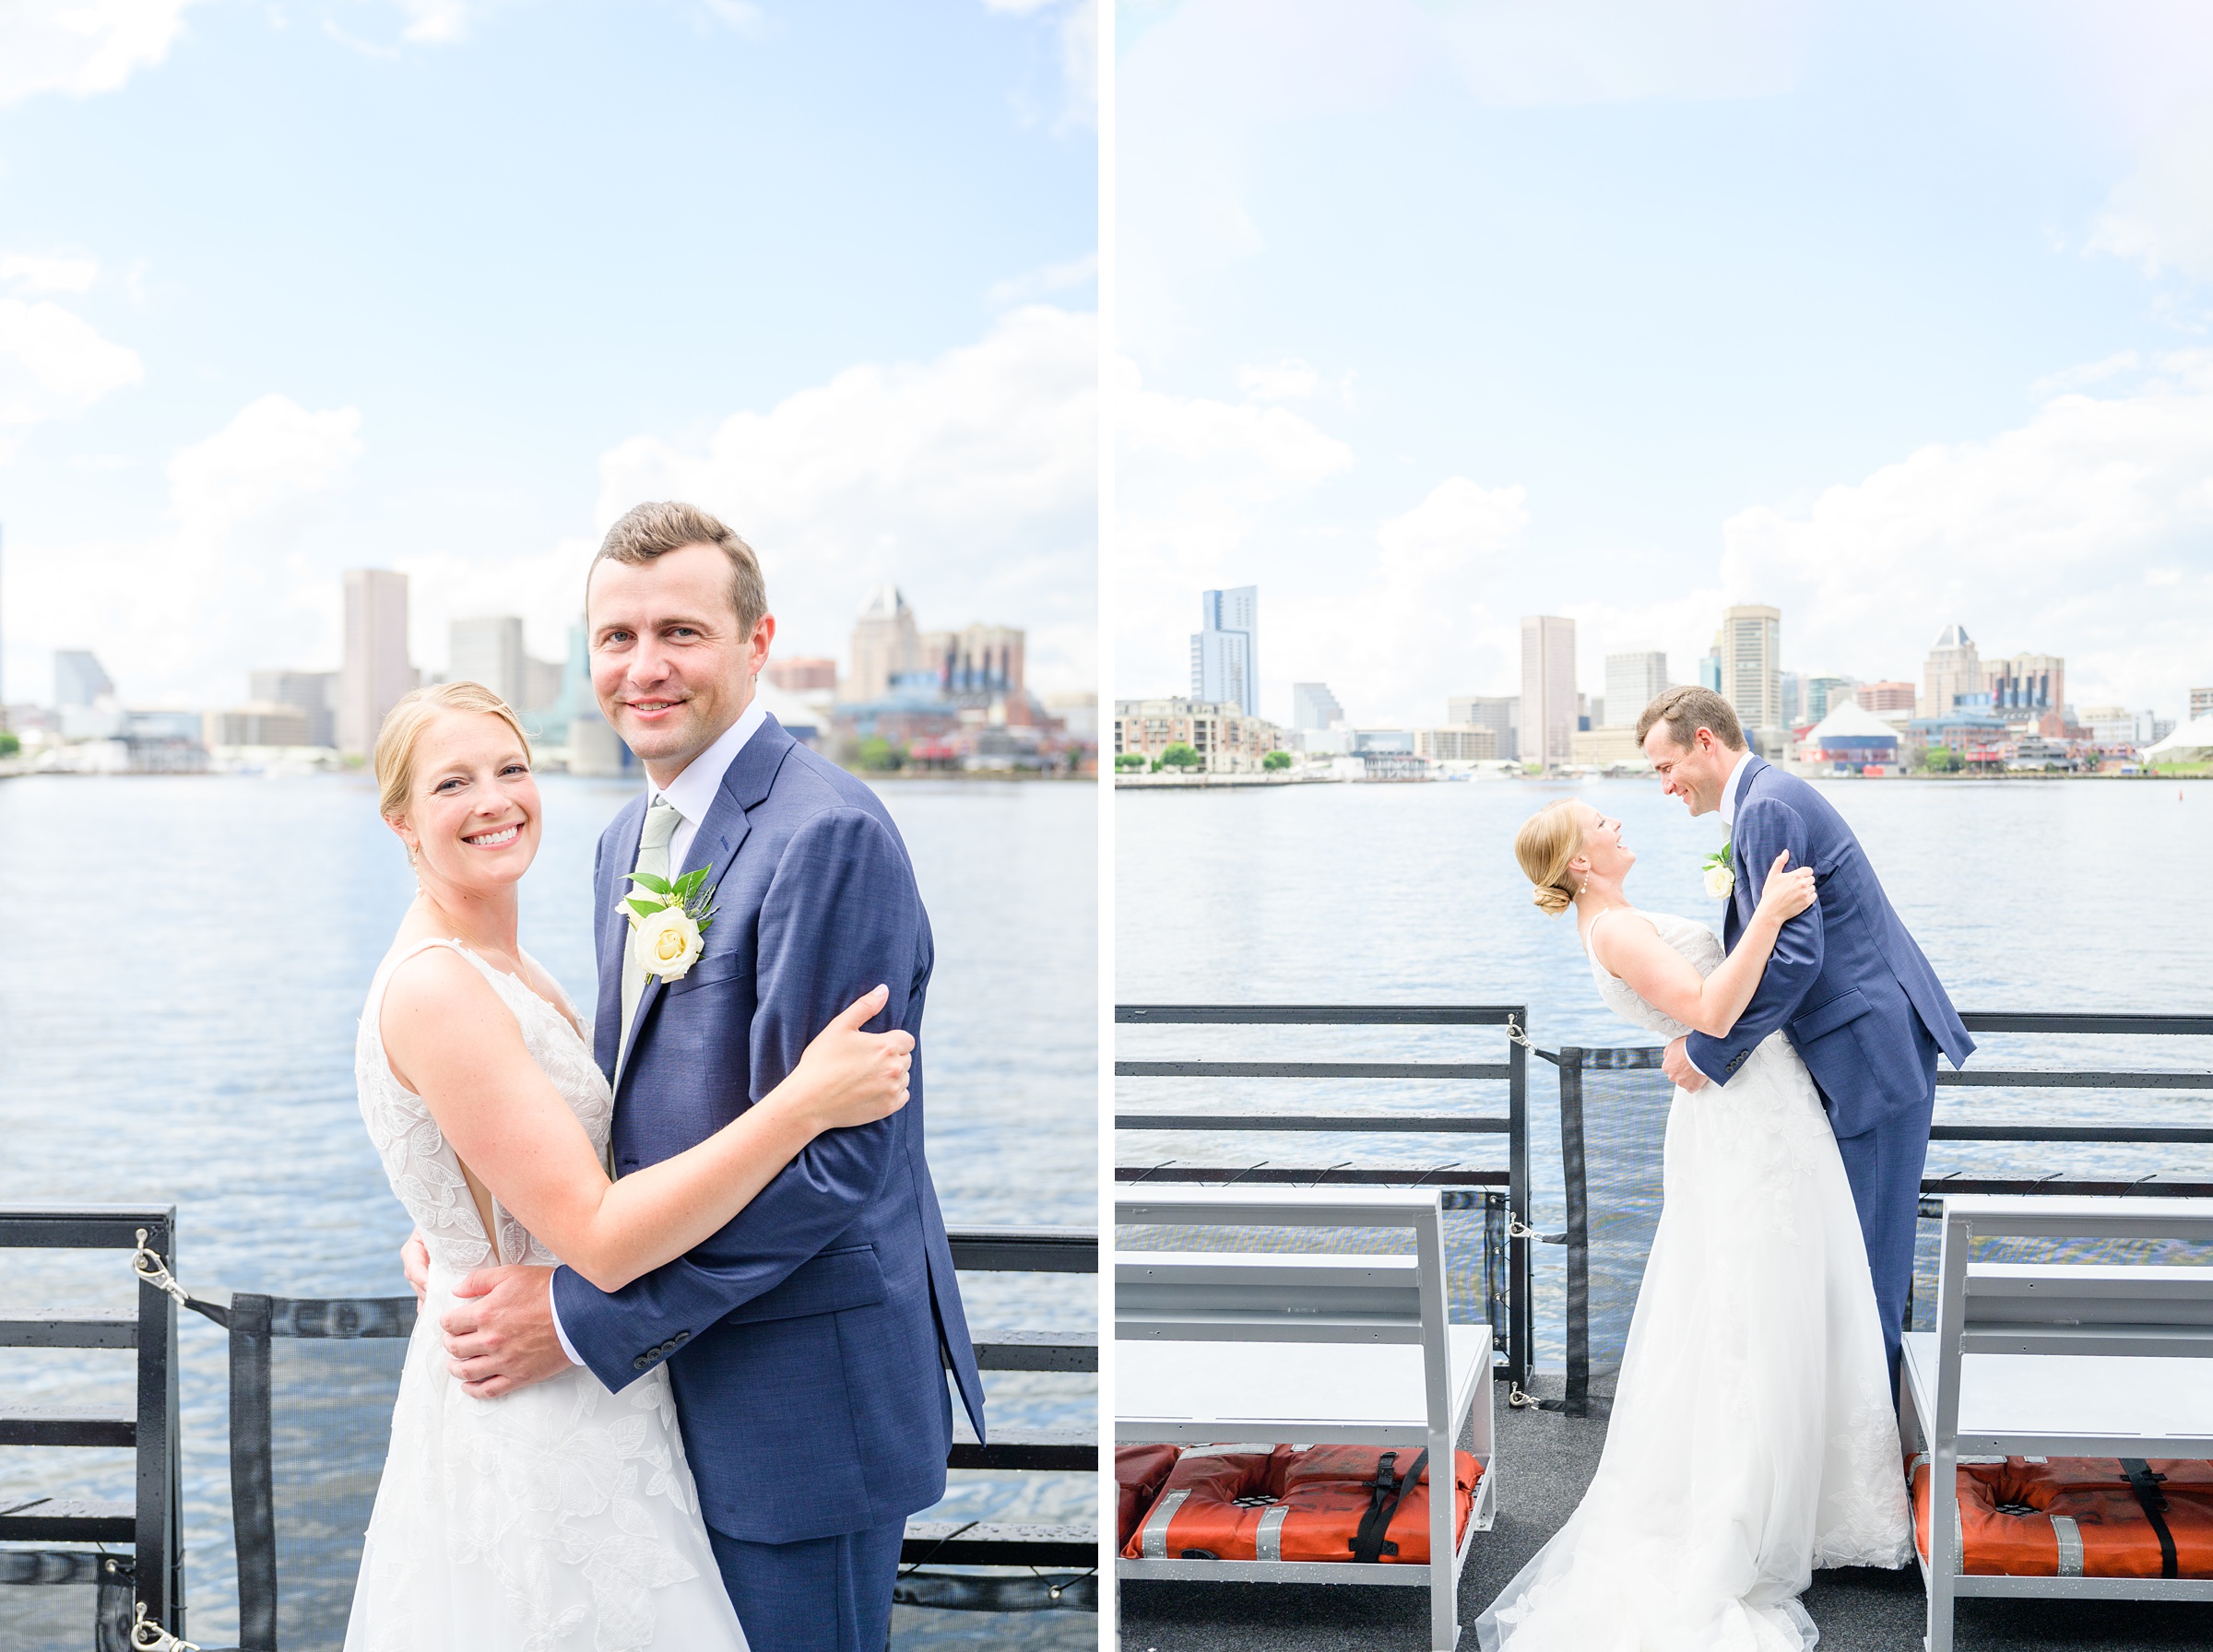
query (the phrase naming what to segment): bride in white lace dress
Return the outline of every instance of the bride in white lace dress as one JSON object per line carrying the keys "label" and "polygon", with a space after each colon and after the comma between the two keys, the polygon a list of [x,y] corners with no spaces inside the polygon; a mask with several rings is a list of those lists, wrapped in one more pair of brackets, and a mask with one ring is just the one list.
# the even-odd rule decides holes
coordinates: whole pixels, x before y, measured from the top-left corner
{"label": "bride in white lace dress", "polygon": [[384,817],[408,845],[420,889],[368,992],[356,1051],[360,1105],[393,1188],[428,1243],[431,1284],[406,1358],[385,1470],[364,1547],[346,1645],[349,1652],[628,1652],[652,1646],[743,1652],[746,1643],[710,1549],[662,1363],[615,1396],[585,1367],[498,1398],[480,1398],[450,1371],[437,1324],[458,1281],[482,1265],[562,1260],[609,1291],[680,1255],[723,1226],[818,1133],[885,1117],[905,1103],[911,1037],[858,1031],[883,998],[879,987],[822,1031],[791,1076],[725,1129],[692,1150],[611,1184],[601,1165],[613,1105],[586,1029],[556,983],[517,944],[516,885],[538,844],[539,801],[521,726],[491,691],[467,682],[417,691],[387,717],[375,756]]}
{"label": "bride in white lace dress", "polygon": [[[1799,1056],[1777,1032],[1725,1085],[1675,1093],[1665,1135],[1663,1209],[1643,1275],[1600,1467],[1579,1510],[1494,1601],[1476,1627],[1485,1652],[1805,1652],[1819,1636],[1798,1599],[1817,1566],[1900,1566],[1909,1555],[1908,1513],[1881,1328],[1854,1204],[1819,1095]],[[1734,954],[1703,924],[1635,909],[1622,891],[1636,856],[1620,843],[1620,823],[1580,801],[1560,801],[1524,823],[1515,851],[1547,914],[1573,909],[1602,997],[1622,1018],[1667,1040],[1697,1028],[1719,1034],[1734,1023],[1757,987],[1781,925],[1814,902],[1814,873],[1778,862]]]}

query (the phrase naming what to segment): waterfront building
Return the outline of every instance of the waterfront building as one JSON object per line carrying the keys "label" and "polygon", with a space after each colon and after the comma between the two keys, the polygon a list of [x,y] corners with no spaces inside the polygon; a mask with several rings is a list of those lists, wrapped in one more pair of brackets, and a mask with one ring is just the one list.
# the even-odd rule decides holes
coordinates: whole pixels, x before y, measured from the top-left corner
{"label": "waterfront building", "polygon": [[306,724],[306,738],[299,744],[327,749],[336,746],[336,714],[340,673],[333,671],[312,672],[278,669],[253,671],[249,678],[249,702],[255,704],[276,704],[298,710]]}
{"label": "waterfront building", "polygon": [[1430,763],[1428,760],[1410,751],[1379,750],[1361,753],[1358,760],[1362,768],[1361,778],[1372,782],[1396,782],[1423,781],[1429,778]]}
{"label": "waterfront building", "polygon": [[2002,719],[1986,714],[1956,710],[1940,718],[1913,718],[1906,721],[1905,731],[1909,744],[1926,748],[1942,746],[1959,752],[1970,765],[1987,766],[2005,761],[2019,735]]}
{"label": "waterfront building", "polygon": [[1775,732],[1784,727],[1780,664],[1780,609],[1766,605],[1740,605],[1725,609],[1721,638],[1721,693],[1735,712],[1748,738],[1765,737],[1757,749],[1773,741]]}
{"label": "waterfront building", "polygon": [[91,707],[103,698],[112,699],[115,692],[114,685],[91,652],[80,650],[56,650],[53,662],[55,703],[57,708]]}
{"label": "waterfront building", "polygon": [[1185,696],[1140,700],[1118,700],[1115,704],[1115,756],[1135,753],[1155,761],[1173,744],[1189,745],[1200,754],[1202,768],[1208,773],[1247,773],[1260,770],[1268,752],[1284,748],[1281,732],[1274,725],[1249,714],[1235,702],[1201,702]]}
{"label": "waterfront building", "polygon": [[1547,768],[1573,762],[1573,741],[1578,721],[1574,620],[1562,617],[1532,615],[1521,620],[1521,671],[1520,760],[1531,765]]}
{"label": "waterfront building", "polygon": [[1900,761],[1899,732],[1889,723],[1851,700],[1842,700],[1811,729],[1798,747],[1799,766],[1823,773],[1889,773]]}
{"label": "waterfront building", "polygon": [[344,572],[344,645],[335,731],[341,751],[365,754],[372,750],[385,714],[419,680],[408,654],[408,586],[407,574],[388,570],[355,569]]}
{"label": "waterfront building", "polygon": [[447,681],[473,681],[491,690],[509,705],[521,710],[525,702],[523,620],[517,615],[456,620],[450,622]]}
{"label": "waterfront building", "polygon": [[775,687],[787,693],[797,695],[835,692],[837,686],[836,662],[822,655],[771,659],[762,674]]}
{"label": "waterfront building", "polygon": [[1669,687],[1665,653],[1648,650],[1609,655],[1605,659],[1605,687],[1603,719],[1593,717],[1602,726],[1633,726],[1645,707]]}
{"label": "waterfront building", "polygon": [[2213,686],[2189,689],[2187,698],[2187,713],[2184,722],[2194,723],[2202,718],[2213,714]]}
{"label": "waterfront building", "polygon": [[1491,728],[1497,737],[1498,760],[1518,761],[1519,698],[1514,696],[1449,696],[1445,724],[1455,726],[1471,725]]}
{"label": "waterfront building", "polygon": [[261,747],[266,748],[297,748],[328,745],[311,737],[310,714],[301,708],[278,701],[256,701],[241,707],[207,713],[201,736],[207,748]]}
{"label": "waterfront building", "polygon": [[978,695],[990,699],[1024,695],[1025,632],[1016,628],[975,623],[963,630],[926,632],[918,640],[917,668],[934,673],[944,691],[954,696]]}
{"label": "waterfront building", "polygon": [[1296,682],[1292,685],[1293,703],[1292,727],[1300,730],[1321,730],[1342,724],[1346,717],[1343,709],[1325,682]]}
{"label": "waterfront building", "polygon": [[1921,690],[1915,710],[1919,719],[1939,719],[1954,712],[1957,698],[1984,690],[1984,675],[1976,645],[1960,624],[1955,623],[1943,629],[1924,660]]}
{"label": "waterfront building", "polygon": [[1698,676],[1699,685],[1718,693],[1722,691],[1722,636],[1718,631],[1710,650],[1700,660]]}
{"label": "waterfront building", "polygon": [[2064,657],[2025,654],[1984,664],[1982,688],[1989,695],[1992,714],[2016,720],[2065,710]]}
{"label": "waterfront building", "polygon": [[1201,593],[1202,630],[1190,637],[1191,699],[1201,702],[1237,704],[1248,717],[1258,715],[1257,624],[1257,586],[1249,586],[1206,591]]}
{"label": "waterfront building", "polygon": [[1913,717],[1918,691],[1912,683],[1898,680],[1885,680],[1852,685],[1849,695],[1854,702],[1879,717]]}
{"label": "waterfront building", "polygon": [[861,702],[881,700],[890,692],[893,678],[917,670],[922,652],[914,614],[900,590],[886,583],[872,592],[850,636],[851,670],[846,684],[846,698]]}
{"label": "waterfront building", "polygon": [[1098,736],[1098,702],[1095,691],[1050,693],[1045,696],[1043,703],[1048,717],[1060,722],[1064,738],[1095,747]]}
{"label": "waterfront building", "polygon": [[1831,676],[1810,676],[1803,681],[1801,716],[1808,723],[1817,724],[1843,700],[1851,698],[1853,678]]}
{"label": "waterfront building", "polygon": [[1459,725],[1414,730],[1414,754],[1438,762],[1497,761],[1499,755],[1497,731],[1485,726]]}
{"label": "waterfront building", "polygon": [[1636,736],[1633,724],[1599,726],[1577,733],[1572,745],[1573,761],[1580,766],[1615,767],[1628,766],[1649,768],[1649,761]]}

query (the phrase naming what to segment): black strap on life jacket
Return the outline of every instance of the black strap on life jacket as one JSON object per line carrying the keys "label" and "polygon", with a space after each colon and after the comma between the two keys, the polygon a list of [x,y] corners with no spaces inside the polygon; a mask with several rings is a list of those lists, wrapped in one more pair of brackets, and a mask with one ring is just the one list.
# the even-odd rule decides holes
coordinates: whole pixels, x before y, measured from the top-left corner
{"label": "black strap on life jacket", "polygon": [[2170,1504],[2159,1486],[2167,1477],[2150,1471],[2147,1459],[2119,1458],[2125,1479],[2133,1491],[2156,1535],[2160,1548],[2162,1578],[2178,1577],[2179,1566],[2176,1546],[2164,1516]]}
{"label": "black strap on life jacket", "polygon": [[1349,1547],[1355,1564],[1379,1564],[1383,1553],[1398,1554],[1398,1544],[1386,1540],[1385,1533],[1405,1493],[1419,1481],[1429,1455],[1426,1449],[1418,1455],[1404,1478],[1393,1478],[1396,1451],[1381,1453],[1375,1481],[1370,1483],[1370,1501]]}

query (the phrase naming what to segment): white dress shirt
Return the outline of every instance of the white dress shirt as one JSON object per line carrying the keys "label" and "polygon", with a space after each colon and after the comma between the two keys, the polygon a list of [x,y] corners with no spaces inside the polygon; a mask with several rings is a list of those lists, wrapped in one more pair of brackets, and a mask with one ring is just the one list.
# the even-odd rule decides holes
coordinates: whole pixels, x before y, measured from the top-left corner
{"label": "white dress shirt", "polygon": [[[737,721],[664,788],[656,786],[647,776],[647,802],[665,801],[679,810],[680,821],[670,842],[669,865],[672,876],[682,869],[698,831],[721,787],[729,766],[765,722],[766,710],[756,694]],[[549,1292],[549,1308],[556,1336],[563,1351],[574,1364],[584,1364],[562,1328],[557,1307]]]}
{"label": "white dress shirt", "polygon": [[1738,806],[1739,793],[1751,755],[1748,749],[1736,760],[1726,783],[1717,808],[1726,830],[1733,831],[1734,814]]}

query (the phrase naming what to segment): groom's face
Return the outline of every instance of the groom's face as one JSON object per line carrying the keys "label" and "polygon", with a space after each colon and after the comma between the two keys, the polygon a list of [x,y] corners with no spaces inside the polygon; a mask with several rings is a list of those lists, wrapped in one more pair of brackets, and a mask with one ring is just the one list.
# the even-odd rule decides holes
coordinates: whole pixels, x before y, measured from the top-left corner
{"label": "groom's face", "polygon": [[593,685],[601,714],[660,785],[667,784],[744,714],[774,633],[774,618],[764,615],[750,632],[743,631],[734,606],[729,560],[716,546],[687,545],[639,566],[603,560],[593,570],[586,597]]}
{"label": "groom's face", "polygon": [[1724,787],[1742,752],[1726,747],[1710,731],[1702,727],[1694,730],[1693,744],[1687,749],[1675,742],[1666,722],[1655,723],[1643,743],[1646,755],[1652,763],[1666,796],[1682,797],[1693,817],[1718,810]]}

